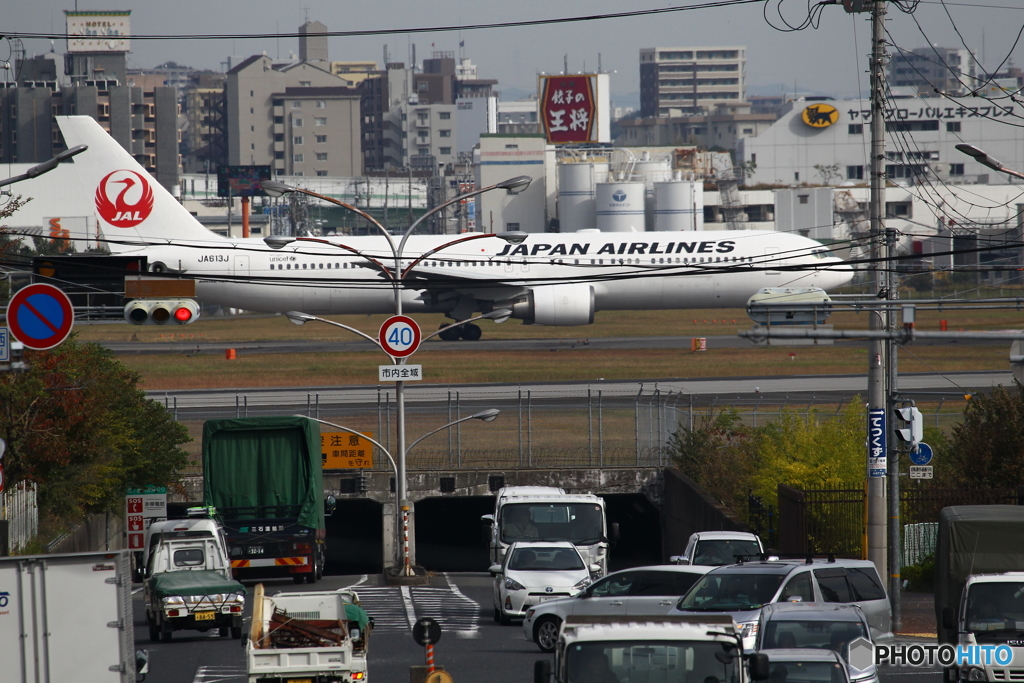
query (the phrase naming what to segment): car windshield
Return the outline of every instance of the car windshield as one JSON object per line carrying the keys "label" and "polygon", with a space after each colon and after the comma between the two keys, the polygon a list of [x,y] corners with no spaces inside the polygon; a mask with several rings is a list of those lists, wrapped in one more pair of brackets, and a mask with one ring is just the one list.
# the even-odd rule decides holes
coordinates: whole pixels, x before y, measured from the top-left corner
{"label": "car windshield", "polygon": [[807,619],[809,620],[771,619],[767,623],[761,642],[761,649],[790,648],[806,648],[829,649],[841,654],[844,646],[859,637],[868,638],[864,625],[858,621],[844,621]]}
{"label": "car windshield", "polygon": [[966,615],[967,629],[976,635],[980,643],[991,637],[1005,636],[1007,631],[1024,632],[1024,583],[1018,582],[975,583],[968,590]]}
{"label": "car windshield", "polygon": [[769,670],[769,683],[846,683],[845,667],[836,662],[772,661]]}
{"label": "car windshield", "polygon": [[532,547],[528,548],[518,548],[513,552],[508,564],[508,570],[527,571],[558,571],[581,570],[585,568],[579,553],[574,548],[559,548]]}
{"label": "car windshield", "polygon": [[175,550],[173,554],[173,564],[177,567],[187,567],[200,566],[204,564],[204,554],[202,549],[197,548],[187,549]]}
{"label": "car windshield", "polygon": [[772,601],[785,577],[785,574],[760,574],[752,572],[736,573],[713,573],[703,577],[679,602],[679,609],[693,611],[719,611],[724,612],[755,610]]}
{"label": "car windshield", "polygon": [[517,503],[504,505],[501,511],[501,540],[506,543],[518,541],[567,541],[577,544],[592,544],[600,541],[603,536],[603,512],[601,506],[590,503]]}
{"label": "car windshield", "polygon": [[760,555],[762,551],[759,544],[755,541],[747,540],[715,539],[711,540],[702,540],[697,542],[691,564],[717,566],[736,563],[739,557],[748,557]]}
{"label": "car windshield", "polygon": [[610,641],[576,642],[569,645],[565,653],[567,683],[685,683],[737,683],[736,668],[731,659],[723,665],[714,655],[724,651],[723,643],[712,641],[664,641]]}

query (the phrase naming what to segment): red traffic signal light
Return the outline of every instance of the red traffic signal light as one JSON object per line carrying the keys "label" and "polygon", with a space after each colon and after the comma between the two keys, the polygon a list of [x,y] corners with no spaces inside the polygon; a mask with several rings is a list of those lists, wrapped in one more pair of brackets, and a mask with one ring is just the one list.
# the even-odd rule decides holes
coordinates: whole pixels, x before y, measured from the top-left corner
{"label": "red traffic signal light", "polygon": [[159,300],[153,299],[137,299],[130,302],[125,306],[124,317],[129,324],[142,325],[188,324],[200,317],[200,309],[198,303],[190,299]]}

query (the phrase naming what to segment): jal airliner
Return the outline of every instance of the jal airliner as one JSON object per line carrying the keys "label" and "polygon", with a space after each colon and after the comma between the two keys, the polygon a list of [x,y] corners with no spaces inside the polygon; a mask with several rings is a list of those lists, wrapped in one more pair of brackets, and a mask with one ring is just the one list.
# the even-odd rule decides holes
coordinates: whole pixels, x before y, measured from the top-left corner
{"label": "jal airliner", "polygon": [[[439,312],[456,321],[505,308],[526,324],[570,326],[591,324],[596,311],[741,307],[761,287],[819,287],[829,291],[850,281],[853,270],[820,243],[798,235],[766,231],[700,231],[625,233],[584,232],[563,234],[532,233],[518,244],[491,235],[433,251],[464,236],[412,235],[403,254],[402,304],[405,313]],[[113,253],[145,255],[151,270],[195,278],[197,299],[205,303],[261,312],[300,311],[311,314],[394,313],[394,293],[387,267],[394,263],[393,254],[384,236],[337,236],[317,242],[295,241],[274,249],[261,238],[224,238],[206,229],[89,116],[56,117],[67,145],[89,145],[73,162],[88,190],[94,192],[96,217],[105,242]],[[481,328],[467,323],[444,337],[478,339]]]}

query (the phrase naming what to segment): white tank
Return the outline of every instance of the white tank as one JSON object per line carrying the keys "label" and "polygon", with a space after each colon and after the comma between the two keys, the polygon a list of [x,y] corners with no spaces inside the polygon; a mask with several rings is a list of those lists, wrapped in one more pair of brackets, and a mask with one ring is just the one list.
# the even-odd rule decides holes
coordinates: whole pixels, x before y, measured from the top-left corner
{"label": "white tank", "polygon": [[641,182],[609,182],[596,184],[596,224],[599,232],[645,232],[645,184]]}
{"label": "white tank", "polygon": [[641,180],[645,183],[646,191],[645,210],[646,224],[650,230],[655,229],[655,220],[654,216],[655,206],[655,183],[671,180],[673,175],[669,158],[652,160],[648,152],[644,152],[640,160],[635,162],[633,166],[633,180]]}
{"label": "white tank", "polygon": [[607,177],[608,163],[563,162],[558,165],[558,215],[560,226],[560,232],[577,232],[581,230],[594,229],[596,224],[595,187],[596,182]]}
{"label": "white tank", "polygon": [[653,226],[655,231],[686,231],[703,230],[703,184],[698,182],[676,180],[672,181],[654,183],[655,202]]}

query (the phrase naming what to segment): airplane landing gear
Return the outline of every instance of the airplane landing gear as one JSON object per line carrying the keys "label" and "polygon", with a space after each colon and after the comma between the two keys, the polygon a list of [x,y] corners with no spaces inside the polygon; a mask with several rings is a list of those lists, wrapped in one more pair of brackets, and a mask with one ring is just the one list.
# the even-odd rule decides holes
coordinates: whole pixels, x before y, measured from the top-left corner
{"label": "airplane landing gear", "polygon": [[438,336],[442,341],[458,341],[461,335],[461,331],[459,327],[451,327],[447,324],[441,324],[441,331]]}
{"label": "airplane landing gear", "polygon": [[463,340],[470,341],[476,341],[480,339],[482,335],[482,330],[477,324],[469,323],[461,326],[461,333],[460,335]]}
{"label": "airplane landing gear", "polygon": [[468,341],[478,341],[482,336],[482,330],[478,325],[471,323],[458,326],[446,324],[441,325],[442,332],[438,335],[441,340],[448,341],[456,341],[461,339]]}

